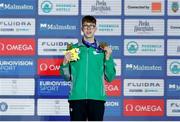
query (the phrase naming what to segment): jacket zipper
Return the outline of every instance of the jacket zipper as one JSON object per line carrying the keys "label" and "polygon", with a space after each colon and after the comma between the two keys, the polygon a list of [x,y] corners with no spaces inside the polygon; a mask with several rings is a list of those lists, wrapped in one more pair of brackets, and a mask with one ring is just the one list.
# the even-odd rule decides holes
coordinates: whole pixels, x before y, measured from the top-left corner
{"label": "jacket zipper", "polygon": [[89,48],[87,48],[87,52],[86,63],[87,61],[86,66],[86,100],[87,98],[87,84],[88,80],[87,82],[88,78],[88,60],[89,56],[88,58]]}

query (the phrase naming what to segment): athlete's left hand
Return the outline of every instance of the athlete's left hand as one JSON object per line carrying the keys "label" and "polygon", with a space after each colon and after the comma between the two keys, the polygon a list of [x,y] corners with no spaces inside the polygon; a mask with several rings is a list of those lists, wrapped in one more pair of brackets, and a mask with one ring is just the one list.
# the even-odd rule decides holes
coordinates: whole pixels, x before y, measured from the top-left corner
{"label": "athlete's left hand", "polygon": [[112,55],[112,50],[109,46],[105,46],[107,47],[104,47],[105,55],[106,60],[109,60],[111,53]]}

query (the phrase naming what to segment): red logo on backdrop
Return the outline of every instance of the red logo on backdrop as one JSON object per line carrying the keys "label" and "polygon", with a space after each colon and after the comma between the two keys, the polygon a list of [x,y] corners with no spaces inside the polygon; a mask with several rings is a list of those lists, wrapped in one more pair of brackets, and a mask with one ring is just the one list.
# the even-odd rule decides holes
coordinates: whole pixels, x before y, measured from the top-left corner
{"label": "red logo on backdrop", "polygon": [[120,96],[120,87],[121,89],[120,83],[120,79],[116,79],[114,80],[110,83],[106,81],[105,81],[106,95],[109,96]]}
{"label": "red logo on backdrop", "polygon": [[58,76],[60,75],[60,71],[58,70],[60,70],[60,66],[63,62],[63,59],[55,59],[41,58],[42,59],[38,59],[38,75],[44,75],[51,76],[49,75]]}
{"label": "red logo on backdrop", "polygon": [[129,99],[125,99],[123,105],[124,103],[123,107],[124,105],[123,111],[125,116],[163,116],[164,114],[164,100],[162,99],[149,99],[151,100],[143,99],[139,100]]}
{"label": "red logo on backdrop", "polygon": [[35,55],[35,40],[32,38],[0,38],[0,55]]}
{"label": "red logo on backdrop", "polygon": [[161,2],[153,2],[151,8],[152,8],[152,12],[161,12],[162,7]]}

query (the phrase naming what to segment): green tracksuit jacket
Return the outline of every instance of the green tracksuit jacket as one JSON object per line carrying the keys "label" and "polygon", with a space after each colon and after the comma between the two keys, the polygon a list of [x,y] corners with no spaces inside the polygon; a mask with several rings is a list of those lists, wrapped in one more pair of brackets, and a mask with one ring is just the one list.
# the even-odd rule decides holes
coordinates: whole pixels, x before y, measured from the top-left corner
{"label": "green tracksuit jacket", "polygon": [[70,62],[69,64],[63,65],[63,63],[60,67],[60,73],[65,76],[66,80],[70,80],[72,81],[70,94],[69,96],[69,100],[80,100],[84,99],[101,100],[105,101],[106,97],[105,90],[105,85],[104,80],[106,80],[110,82],[115,78],[116,72],[115,68],[115,64],[111,56],[109,60],[105,60],[105,55],[104,51],[98,52],[94,48],[85,46],[82,42],[76,43],[78,44],[73,45],[73,48],[79,48],[80,51],[79,54],[80,59],[76,61]]}

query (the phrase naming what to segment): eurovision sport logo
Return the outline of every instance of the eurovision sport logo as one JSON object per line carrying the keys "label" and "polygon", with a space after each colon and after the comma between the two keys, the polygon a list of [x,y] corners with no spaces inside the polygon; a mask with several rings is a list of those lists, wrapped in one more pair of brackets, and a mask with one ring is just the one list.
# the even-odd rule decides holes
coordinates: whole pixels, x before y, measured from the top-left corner
{"label": "eurovision sport logo", "polygon": [[38,79],[38,96],[60,96],[62,97],[66,96],[66,98],[69,94],[70,86],[71,86],[71,82],[65,81],[62,79]]}
{"label": "eurovision sport logo", "polygon": [[25,57],[21,58],[23,57],[13,58],[15,57],[11,58],[13,57],[3,57],[1,58],[0,59],[0,76],[11,76],[9,75],[18,76],[34,76],[35,74],[35,63],[34,59]]}
{"label": "eurovision sport logo", "polygon": [[108,97],[105,104],[105,114],[104,112],[105,115],[103,116],[107,117],[114,116],[112,117],[117,116],[121,116],[122,108],[122,104],[120,98],[115,97],[117,98],[112,98]]}

